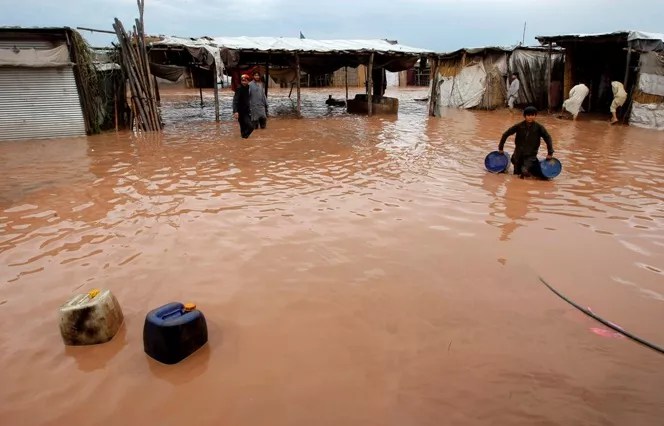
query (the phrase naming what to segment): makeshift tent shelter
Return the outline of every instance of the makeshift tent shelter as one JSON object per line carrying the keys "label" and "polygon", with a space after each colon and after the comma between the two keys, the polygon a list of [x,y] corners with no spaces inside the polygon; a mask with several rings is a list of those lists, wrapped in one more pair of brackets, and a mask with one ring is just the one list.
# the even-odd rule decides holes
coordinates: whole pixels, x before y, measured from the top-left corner
{"label": "makeshift tent shelter", "polygon": [[629,96],[626,102],[619,112],[624,121],[628,116],[632,124],[650,128],[664,128],[664,110],[658,84],[659,78],[652,76],[658,76],[661,68],[658,61],[664,51],[664,35],[639,31],[617,31],[617,32],[597,34],[573,34],[535,37],[541,44],[565,48],[564,85],[564,93],[566,97],[572,87],[582,81],[589,87],[590,93],[584,104],[585,111],[608,113],[613,97],[610,81],[622,81]]}
{"label": "makeshift tent shelter", "polygon": [[[505,77],[507,73],[509,48],[495,47],[483,47],[485,48],[462,49],[446,54],[439,55],[433,68],[434,77],[432,81],[439,87],[434,88],[439,96],[432,96],[431,99],[438,98],[438,106],[460,108],[475,108],[492,109],[504,104],[506,91],[505,82]],[[439,74],[436,79],[436,69]]]}
{"label": "makeshift tent shelter", "polygon": [[[520,89],[518,93],[516,103],[520,105],[531,105],[541,110],[545,110],[550,103],[552,108],[562,105],[562,84],[564,69],[564,54],[562,49],[556,48],[549,52],[545,49],[540,47],[517,47],[509,55],[509,73],[517,72],[520,80]],[[550,57],[551,63],[551,82],[547,77]]]}
{"label": "makeshift tent shelter", "polygon": [[[466,48],[438,56],[436,69],[438,70],[437,85],[436,91],[438,96],[430,98],[438,100],[434,107],[440,107],[494,109],[505,105],[509,75],[513,72],[519,72],[521,87],[516,102],[520,104],[533,104],[540,108],[547,103],[546,71],[550,54],[540,47],[495,47]],[[558,51],[551,56],[558,69],[562,72],[562,54]]]}
{"label": "makeshift tent shelter", "polygon": [[[266,65],[266,75],[273,73],[273,66],[281,67],[284,73],[294,73],[293,77],[298,89],[297,94],[298,98],[297,107],[299,113],[301,108],[299,76],[302,71],[314,75],[327,74],[344,67],[356,67],[360,65],[367,65],[369,77],[373,68],[383,68],[388,71],[400,71],[410,68],[422,56],[433,54],[432,51],[407,46],[386,40],[319,40],[295,38],[255,37],[224,37],[191,39],[172,37],[166,37],[152,44],[150,51],[150,60],[161,65],[178,65],[182,67],[189,66],[186,57],[180,58],[178,64],[165,62],[174,59],[168,52],[175,50],[187,51],[198,63],[203,62],[196,56],[203,49],[209,52],[218,51],[220,56],[213,59],[218,73],[223,67],[228,75],[247,66]],[[371,100],[370,90],[368,95]],[[369,82],[371,87],[371,76]]]}

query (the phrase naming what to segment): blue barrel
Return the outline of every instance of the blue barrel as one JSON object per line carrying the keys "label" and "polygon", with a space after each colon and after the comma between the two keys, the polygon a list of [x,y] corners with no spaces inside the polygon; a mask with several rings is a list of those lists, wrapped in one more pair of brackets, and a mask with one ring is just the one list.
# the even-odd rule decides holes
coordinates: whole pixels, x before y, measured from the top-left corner
{"label": "blue barrel", "polygon": [[173,302],[158,308],[148,313],[145,320],[143,334],[144,350],[147,355],[164,364],[176,364],[195,352],[207,343],[208,339],[207,325],[203,313],[195,308],[194,304],[184,304],[177,302]]}
{"label": "blue barrel", "polygon": [[541,172],[544,178],[548,179],[552,179],[556,177],[561,173],[562,169],[562,165],[560,161],[555,158],[550,159],[552,160],[540,160],[540,164]]}
{"label": "blue barrel", "polygon": [[506,172],[508,168],[510,163],[510,158],[509,154],[505,151],[502,155],[497,151],[493,151],[488,154],[485,158],[485,166],[486,170],[492,173],[501,173]]}

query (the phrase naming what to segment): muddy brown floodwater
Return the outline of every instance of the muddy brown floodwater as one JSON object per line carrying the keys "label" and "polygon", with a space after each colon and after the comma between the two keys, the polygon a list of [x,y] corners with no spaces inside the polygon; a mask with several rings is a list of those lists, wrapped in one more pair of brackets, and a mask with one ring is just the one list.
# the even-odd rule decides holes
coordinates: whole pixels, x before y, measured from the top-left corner
{"label": "muddy brown floodwater", "polygon": [[[342,91],[303,91],[305,120],[290,119],[287,92],[271,91],[272,116],[266,129],[243,141],[228,109],[230,93],[222,93],[222,123],[214,123],[210,92],[201,110],[196,92],[164,92],[164,135],[109,134],[70,140],[8,142],[0,143],[0,383],[0,417],[4,425],[421,425],[658,425],[664,417],[664,356],[626,339],[616,337],[551,293],[536,279],[540,274],[567,296],[647,340],[664,346],[664,133],[583,120],[577,123],[541,116],[552,135],[565,171],[551,183],[485,173],[482,158],[496,146],[500,133],[516,120],[506,112],[443,111],[444,118],[426,118],[426,104],[413,101],[425,91],[400,90],[401,110],[399,118],[347,116],[322,104],[329,93],[343,98]],[[142,326],[147,311],[170,301],[195,302],[209,319],[209,346],[176,366],[164,366],[148,359],[142,349]],[[95,347],[64,348],[59,336],[56,310],[71,294],[94,288],[111,288],[123,307],[126,325],[111,343]]]}

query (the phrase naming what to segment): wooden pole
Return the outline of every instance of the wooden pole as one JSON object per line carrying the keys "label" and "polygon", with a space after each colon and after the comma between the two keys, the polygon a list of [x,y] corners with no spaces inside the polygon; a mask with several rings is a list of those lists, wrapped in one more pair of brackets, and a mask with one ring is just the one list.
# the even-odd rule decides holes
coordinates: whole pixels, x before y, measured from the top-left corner
{"label": "wooden pole", "polygon": [[119,130],[118,127],[118,106],[117,91],[114,91],[114,118],[115,130],[116,132]]}
{"label": "wooden pole", "polygon": [[627,88],[630,66],[632,50],[630,46],[628,46],[627,53],[626,63],[626,67],[624,81],[624,87]]}
{"label": "wooden pole", "polygon": [[159,87],[156,79],[157,77],[153,75],[153,81],[155,90],[155,94],[158,107],[159,106],[161,106],[161,100],[160,96]]}
{"label": "wooden pole", "polygon": [[368,116],[371,117],[372,115],[372,100],[373,79],[372,77],[374,57],[373,51],[370,55],[368,69],[367,97],[367,102]]}
{"label": "wooden pole", "polygon": [[154,125],[153,130],[158,130],[162,129],[156,97],[156,88],[153,81],[150,77],[149,60],[145,43],[144,16],[144,10],[145,0],[136,0],[139,8],[139,20],[137,20],[137,25],[139,29],[138,37],[139,36],[138,44],[140,48],[141,59],[146,80],[146,87],[148,91],[148,100]]}
{"label": "wooden pole", "polygon": [[552,109],[551,89],[552,77],[552,43],[550,40],[548,47],[548,56],[547,73],[547,77],[548,82],[547,89],[548,112],[551,113]]}
{"label": "wooden pole", "polygon": [[204,105],[203,101],[202,86],[200,76],[200,69],[198,69],[197,74],[197,83],[199,86],[200,99],[200,103],[201,109]]}
{"label": "wooden pole", "polygon": [[300,69],[300,65],[299,54],[295,52],[296,66],[296,77],[297,99],[297,113],[299,117],[301,114],[301,98]]}
{"label": "wooden pole", "polygon": [[345,93],[346,107],[347,109],[348,93],[348,68],[346,65],[345,70]]}
{"label": "wooden pole", "polygon": [[219,94],[219,92],[217,78],[217,72],[216,63],[212,65],[213,78],[214,82],[214,93],[215,115],[215,121],[218,122],[220,121]]}
{"label": "wooden pole", "polygon": [[266,99],[268,95],[269,75],[269,61],[270,57],[268,55],[268,59],[265,64],[265,88],[264,86],[265,93]]}
{"label": "wooden pole", "polygon": [[134,115],[137,123],[137,130],[148,130],[147,125],[147,115],[143,108],[142,101],[145,97],[144,93],[140,84],[139,78],[137,75],[138,70],[133,66],[137,63],[133,54],[133,50],[130,45],[131,41],[121,22],[116,18],[113,26],[121,44],[121,51],[123,58],[123,64],[126,64],[126,69],[128,70],[128,74],[132,96],[132,102],[137,110]]}
{"label": "wooden pole", "polygon": [[439,60],[437,58],[432,60],[432,76],[431,81],[432,85],[430,94],[429,105],[429,116],[435,116],[436,106],[439,98],[438,93],[439,64]]}

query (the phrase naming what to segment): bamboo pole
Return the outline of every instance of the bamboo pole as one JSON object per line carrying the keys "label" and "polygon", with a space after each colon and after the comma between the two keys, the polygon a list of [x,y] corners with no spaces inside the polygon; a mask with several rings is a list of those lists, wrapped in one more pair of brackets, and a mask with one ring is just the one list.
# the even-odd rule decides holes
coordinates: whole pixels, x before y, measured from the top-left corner
{"label": "bamboo pole", "polygon": [[296,68],[296,78],[297,100],[297,113],[299,117],[301,114],[301,87],[300,79],[301,81],[300,74],[300,65],[299,54],[295,52]]}
{"label": "bamboo pole", "polygon": [[149,95],[148,100],[150,104],[150,109],[152,113],[152,119],[155,124],[154,130],[158,130],[161,129],[161,124],[158,107],[156,99],[156,85],[150,77],[149,60],[145,43],[144,16],[144,10],[145,0],[137,0],[140,16],[137,21],[137,25],[139,28],[139,42],[140,54],[147,85],[146,86]]}
{"label": "bamboo pole", "polygon": [[[148,131],[157,131],[161,129],[162,125],[157,104],[157,90],[156,79],[149,73],[149,61],[144,41],[144,35],[143,24],[141,20],[136,20],[133,38],[125,30],[121,22],[116,18],[113,26],[119,41],[122,61],[129,83],[131,94],[131,102],[135,118],[137,130]],[[139,11],[142,17],[142,10],[145,0],[137,1],[139,5]]]}
{"label": "bamboo pole", "polygon": [[212,66],[213,77],[214,83],[214,93],[215,115],[215,121],[218,122],[220,121],[219,97],[219,92],[217,78],[217,69],[216,64],[215,62]]}
{"label": "bamboo pole", "polygon": [[132,96],[132,103],[136,110],[134,115],[137,123],[137,129],[143,130],[147,130],[142,123],[147,123],[145,112],[142,107],[142,103],[140,102],[142,95],[139,85],[139,81],[136,75],[136,70],[133,65],[135,62],[133,59],[132,50],[128,42],[128,37],[121,22],[116,18],[113,26],[115,30],[121,45],[121,54],[123,58],[123,64],[126,64],[126,68],[128,74]]}
{"label": "bamboo pole", "polygon": [[156,100],[157,102],[157,106],[161,106],[161,100],[160,96],[159,87],[156,79],[157,77],[153,75],[153,81],[155,89]]}
{"label": "bamboo pole", "polygon": [[548,83],[547,90],[548,112],[551,113],[552,109],[551,89],[552,77],[552,42],[550,41],[548,45],[548,54],[547,75],[547,79]]}
{"label": "bamboo pole", "polygon": [[372,115],[372,104],[373,78],[372,74],[373,72],[374,54],[373,51],[370,55],[368,69],[367,97],[367,104],[368,116],[371,117]]}
{"label": "bamboo pole", "polygon": [[139,79],[139,84],[142,88],[142,90],[145,95],[145,100],[148,105],[146,113],[148,122],[148,128],[153,130],[156,126],[156,121],[152,112],[150,102],[150,95],[144,72],[143,56],[141,53],[139,30],[140,22],[136,19],[136,26],[134,26],[134,32],[133,36],[135,42],[131,43],[132,50],[135,55],[137,68],[137,75]]}

